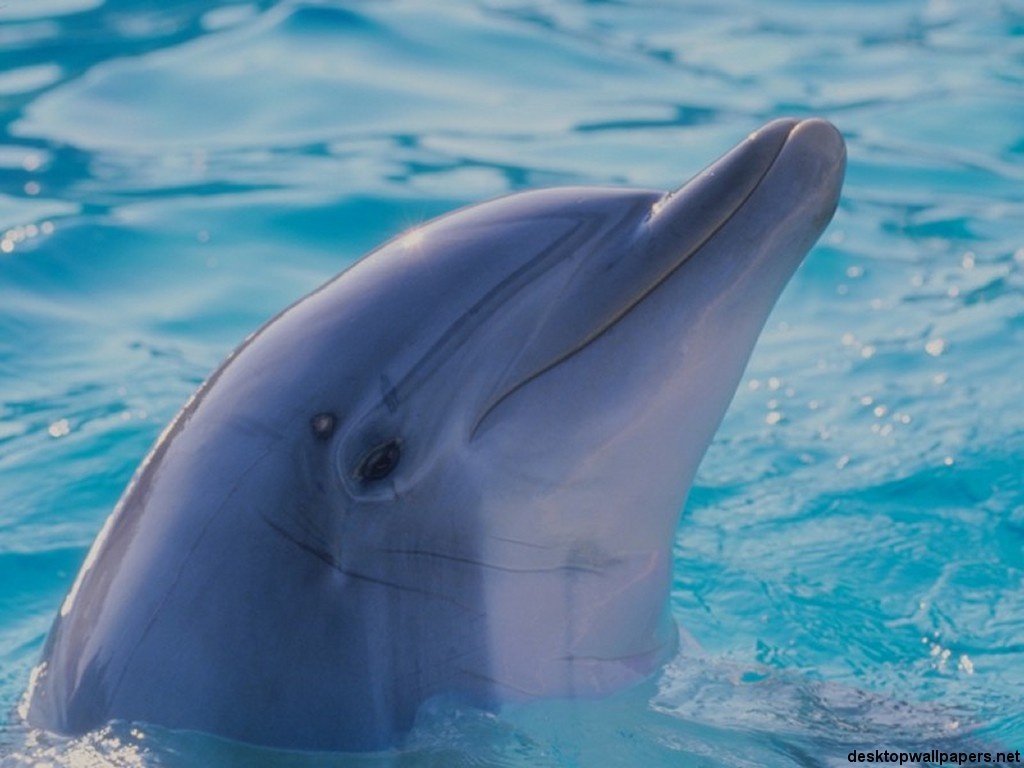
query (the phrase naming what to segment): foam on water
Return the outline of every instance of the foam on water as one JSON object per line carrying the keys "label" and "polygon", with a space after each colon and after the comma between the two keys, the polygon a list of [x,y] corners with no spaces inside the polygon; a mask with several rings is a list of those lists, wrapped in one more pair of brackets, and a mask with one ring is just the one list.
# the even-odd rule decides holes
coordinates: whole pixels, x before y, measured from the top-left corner
{"label": "foam on water", "polygon": [[15,0],[0,7],[0,694],[0,711],[15,710],[52,619],[106,515],[159,430],[224,355],[262,321],[390,235],[455,206],[527,187],[572,183],[672,188],[759,125],[779,115],[824,115],[842,128],[850,147],[849,181],[835,221],[788,289],[762,337],[744,383],[704,464],[678,531],[673,612],[697,642],[646,685],[598,702],[549,702],[494,715],[437,702],[403,750],[357,758],[284,756],[199,736],[120,726],[70,741],[24,730],[15,716],[0,732],[3,766],[380,765],[638,765],[773,766],[845,764],[850,748],[981,743],[1024,748],[1024,99],[1024,7],[1016,0],[621,2],[482,0],[474,2],[160,2],[149,0]]}

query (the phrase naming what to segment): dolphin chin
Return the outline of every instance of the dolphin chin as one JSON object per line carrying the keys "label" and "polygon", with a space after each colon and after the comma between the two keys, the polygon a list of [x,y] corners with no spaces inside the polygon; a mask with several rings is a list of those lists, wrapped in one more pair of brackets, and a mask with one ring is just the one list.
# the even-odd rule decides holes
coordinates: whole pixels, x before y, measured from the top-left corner
{"label": "dolphin chin", "polygon": [[839,132],[822,120],[779,120],[765,126],[677,191],[560,188],[522,193],[456,211],[394,239],[274,318],[238,348],[191,399],[148,454],[98,537],[59,612],[25,697],[28,722],[53,731],[78,734],[119,718],[292,749],[366,750],[391,745],[409,729],[421,704],[434,696],[455,696],[481,708],[537,697],[596,696],[620,689],[652,673],[672,653],[677,635],[668,610],[675,528],[697,467],[731,399],[758,335],[784,286],[835,212],[846,156]]}

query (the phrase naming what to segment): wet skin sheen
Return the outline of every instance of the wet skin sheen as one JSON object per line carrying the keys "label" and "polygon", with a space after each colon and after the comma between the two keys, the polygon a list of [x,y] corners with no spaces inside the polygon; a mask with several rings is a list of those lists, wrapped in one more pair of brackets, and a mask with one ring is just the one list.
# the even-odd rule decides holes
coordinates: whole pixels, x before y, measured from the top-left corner
{"label": "wet skin sheen", "polygon": [[844,143],[832,125],[819,120],[780,120],[767,125],[676,192],[575,188],[526,192],[456,211],[391,241],[276,317],[241,345],[192,398],[146,458],[99,535],[58,614],[27,694],[29,723],[49,730],[79,734],[114,719],[141,721],[284,748],[362,750],[392,745],[410,726],[421,703],[443,693],[484,708],[539,697],[597,696],[650,675],[672,652],[676,633],[668,612],[673,534],[696,468],[733,395],[756,338],[786,282],[829,221],[837,203],[845,162]]}

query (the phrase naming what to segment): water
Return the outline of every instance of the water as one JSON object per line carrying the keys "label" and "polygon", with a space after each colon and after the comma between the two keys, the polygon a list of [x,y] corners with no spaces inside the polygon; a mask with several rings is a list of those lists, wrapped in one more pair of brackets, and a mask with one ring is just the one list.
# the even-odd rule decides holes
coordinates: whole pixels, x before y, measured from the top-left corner
{"label": "water", "polygon": [[848,182],[835,221],[785,294],[765,331],[742,386],[703,467],[678,531],[673,610],[697,642],[650,683],[603,702],[543,703],[495,716],[437,703],[403,751],[361,758],[290,758],[202,737],[120,726],[71,742],[24,730],[14,718],[0,733],[0,764],[14,766],[344,765],[743,766],[842,765],[850,748],[954,743],[1024,747],[1024,471],[1024,5],[1019,0],[615,2],[213,2],[130,0],[11,0],[0,11],[0,282],[0,711],[15,709],[50,622],[91,541],[147,447],[189,394],[234,345],[263,320],[398,230],[462,204],[537,185],[610,183],[672,188],[763,122],[780,115],[824,115],[839,125],[850,143]]}

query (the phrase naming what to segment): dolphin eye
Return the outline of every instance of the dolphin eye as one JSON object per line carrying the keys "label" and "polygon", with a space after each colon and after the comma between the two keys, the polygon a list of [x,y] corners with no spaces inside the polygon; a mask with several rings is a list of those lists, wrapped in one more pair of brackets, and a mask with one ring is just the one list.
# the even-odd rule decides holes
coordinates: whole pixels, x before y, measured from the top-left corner
{"label": "dolphin eye", "polygon": [[376,481],[385,478],[394,470],[398,463],[401,455],[400,445],[397,438],[377,446],[368,452],[361,462],[357,473],[358,477],[364,481]]}
{"label": "dolphin eye", "polygon": [[309,422],[315,437],[320,440],[327,440],[333,433],[336,426],[337,419],[333,413],[325,412],[314,415]]}

